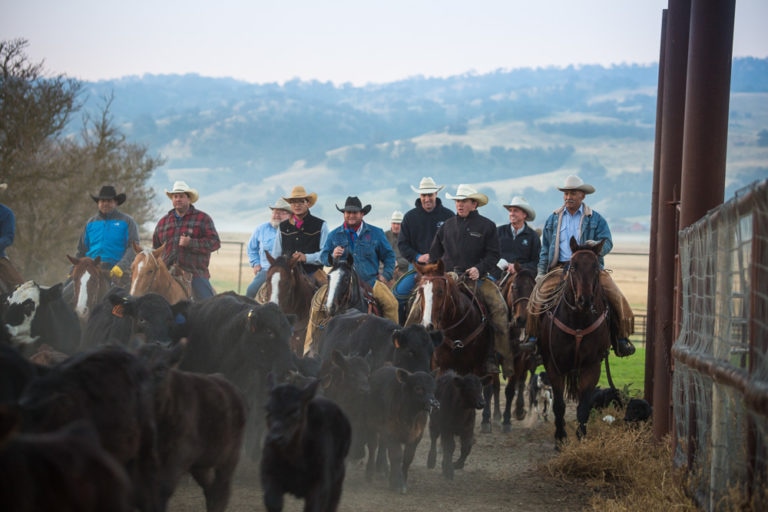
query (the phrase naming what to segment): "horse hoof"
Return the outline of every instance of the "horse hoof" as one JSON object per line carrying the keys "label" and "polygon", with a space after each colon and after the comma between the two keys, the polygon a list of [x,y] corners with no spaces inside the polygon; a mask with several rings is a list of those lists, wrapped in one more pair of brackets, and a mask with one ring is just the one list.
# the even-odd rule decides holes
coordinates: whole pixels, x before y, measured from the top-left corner
{"label": "horse hoof", "polygon": [[481,433],[490,433],[492,432],[492,428],[490,423],[482,423],[481,426]]}

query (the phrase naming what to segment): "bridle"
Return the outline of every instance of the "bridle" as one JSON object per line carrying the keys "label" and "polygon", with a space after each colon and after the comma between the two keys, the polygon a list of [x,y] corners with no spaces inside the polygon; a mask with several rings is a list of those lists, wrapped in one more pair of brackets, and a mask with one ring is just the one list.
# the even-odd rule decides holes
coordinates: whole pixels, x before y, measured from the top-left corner
{"label": "bridle", "polygon": [[[451,340],[451,346],[454,349],[463,348],[481,334],[485,327],[486,321],[486,316],[482,305],[477,298],[476,294],[472,291],[471,298],[473,305],[477,306],[481,314],[481,320],[473,331],[463,340]],[[443,281],[446,291],[451,288],[451,277],[444,275],[421,275],[422,282],[420,286],[423,299],[423,285],[425,281]],[[440,328],[439,329],[445,332],[449,331],[458,327],[468,318],[472,310],[472,307],[467,307],[462,316],[456,322],[449,326]],[[454,301],[452,294],[446,293],[446,297],[450,297],[454,309],[458,309],[457,305]],[[457,290],[458,294],[463,292]]]}

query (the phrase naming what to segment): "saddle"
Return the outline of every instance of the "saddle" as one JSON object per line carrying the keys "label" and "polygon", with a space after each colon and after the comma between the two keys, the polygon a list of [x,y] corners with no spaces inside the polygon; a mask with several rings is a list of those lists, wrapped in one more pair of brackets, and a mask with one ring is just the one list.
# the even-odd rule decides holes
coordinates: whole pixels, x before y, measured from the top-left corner
{"label": "saddle", "polygon": [[179,283],[186,293],[187,297],[192,297],[192,283],[193,273],[183,269],[174,262],[169,269],[171,276]]}

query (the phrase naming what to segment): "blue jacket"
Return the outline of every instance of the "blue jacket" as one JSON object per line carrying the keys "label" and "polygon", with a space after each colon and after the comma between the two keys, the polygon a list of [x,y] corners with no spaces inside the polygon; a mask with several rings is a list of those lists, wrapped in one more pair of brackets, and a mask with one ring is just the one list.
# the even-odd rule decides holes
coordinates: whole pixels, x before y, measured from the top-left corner
{"label": "blue jacket", "polygon": [[132,217],[117,210],[115,210],[107,216],[98,213],[89,219],[79,240],[77,254],[78,258],[86,256],[93,258],[100,256],[105,266],[113,266],[117,264],[124,272],[130,269],[134,254],[132,246],[133,241],[139,242],[138,227]]}
{"label": "blue jacket", "polygon": [[[538,266],[538,273],[543,274],[549,271],[559,261],[560,235],[560,225],[565,206],[562,206],[553,212],[547,219],[543,228],[541,250]],[[599,241],[605,240],[599,260],[600,266],[604,267],[604,255],[609,253],[613,246],[611,233],[607,223],[601,215],[582,202],[582,217],[579,229],[580,235],[578,242],[582,244],[589,240]]]}
{"label": "blue jacket", "polygon": [[12,210],[4,205],[0,204],[0,257],[6,257],[6,249],[12,245],[15,235],[15,216]]}
{"label": "blue jacket", "polygon": [[263,272],[269,268],[270,264],[266,256],[265,251],[270,251],[271,256],[276,257],[272,252],[277,234],[277,228],[272,226],[270,222],[268,221],[259,225],[254,231],[247,245],[247,252],[249,259],[250,266],[260,265]]}
{"label": "blue jacket", "polygon": [[393,277],[396,259],[395,254],[382,229],[363,222],[361,230],[355,241],[351,242],[349,233],[345,231],[343,224],[329,233],[321,253],[321,260],[326,264],[335,247],[340,246],[345,248],[345,254],[341,257],[346,257],[351,249],[354,262],[354,267],[359,276],[371,286],[373,286],[379,274],[379,265],[383,263],[382,275],[389,282]]}

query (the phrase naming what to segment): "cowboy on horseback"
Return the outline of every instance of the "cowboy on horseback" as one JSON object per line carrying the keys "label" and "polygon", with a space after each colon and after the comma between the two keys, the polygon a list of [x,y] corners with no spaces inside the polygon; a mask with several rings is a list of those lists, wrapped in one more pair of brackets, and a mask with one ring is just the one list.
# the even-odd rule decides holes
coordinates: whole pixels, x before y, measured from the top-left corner
{"label": "cowboy on horseback", "polygon": [[[4,293],[8,293],[13,290],[16,286],[24,282],[23,278],[10,260],[6,253],[6,249],[11,246],[14,240],[16,227],[15,216],[12,210],[3,204],[0,204],[0,292]],[[0,192],[4,192],[7,188],[7,183],[0,183]]]}
{"label": "cowboy on horseback", "polygon": [[540,316],[546,309],[546,305],[557,291],[572,253],[570,242],[572,237],[580,244],[603,242],[602,249],[599,259],[600,267],[599,281],[610,305],[611,313],[615,318],[613,323],[617,332],[613,344],[614,351],[619,358],[632,355],[636,350],[628,338],[634,331],[634,317],[629,303],[604,267],[604,255],[610,252],[613,246],[611,232],[604,217],[582,202],[585,196],[596,191],[593,186],[585,183],[577,176],[571,175],[566,178],[564,185],[557,188],[564,193],[564,205],[553,212],[546,221],[543,232],[541,250],[535,286],[529,304],[529,314],[526,328],[529,338],[527,342],[520,345],[521,350],[535,350],[538,339]]}
{"label": "cowboy on horseback", "polygon": [[[469,185],[463,184],[458,186],[456,195],[445,194],[447,198],[455,201],[456,215],[447,219],[437,231],[429,252],[429,260],[433,262],[443,259],[446,269],[452,269],[458,274],[463,274],[476,284],[474,292],[484,303],[488,310],[490,322],[494,331],[494,344],[489,348],[486,360],[486,373],[499,373],[499,367],[495,357],[495,350],[504,357],[504,373],[509,376],[514,373],[509,345],[508,309],[498,287],[486,275],[498,264],[500,249],[496,225],[489,219],[479,214],[477,208],[488,204],[487,195],[478,192]],[[418,323],[422,315],[419,304],[416,300],[411,309],[405,325]]]}

